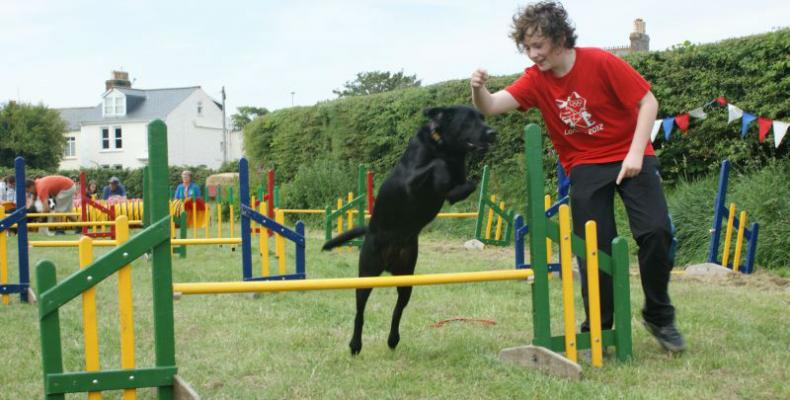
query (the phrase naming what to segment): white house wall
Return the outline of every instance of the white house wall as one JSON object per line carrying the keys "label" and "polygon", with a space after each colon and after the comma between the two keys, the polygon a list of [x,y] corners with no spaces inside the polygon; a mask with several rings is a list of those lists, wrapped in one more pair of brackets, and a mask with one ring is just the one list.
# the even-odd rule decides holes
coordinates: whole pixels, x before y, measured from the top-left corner
{"label": "white house wall", "polygon": [[[170,165],[205,165],[210,168],[218,168],[224,159],[221,148],[222,136],[222,111],[203,90],[198,89],[189,96],[168,115],[165,122],[168,128],[168,156]],[[202,105],[202,112],[199,116],[197,110],[199,101]]]}
{"label": "white house wall", "polygon": [[[86,168],[93,168],[103,166],[121,165],[125,168],[139,168],[147,165],[147,121],[83,125],[80,137],[77,142],[77,152],[80,166]],[[114,147],[114,127],[122,127],[122,149],[102,149],[102,128],[108,128],[110,132],[111,147]]]}

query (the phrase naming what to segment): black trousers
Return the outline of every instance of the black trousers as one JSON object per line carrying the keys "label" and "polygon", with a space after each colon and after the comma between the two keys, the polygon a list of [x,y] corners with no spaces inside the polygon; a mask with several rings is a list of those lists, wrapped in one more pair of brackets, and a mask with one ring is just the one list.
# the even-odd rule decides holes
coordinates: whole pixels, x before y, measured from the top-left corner
{"label": "black trousers", "polygon": [[[638,254],[641,282],[645,298],[642,314],[644,319],[661,327],[674,322],[675,312],[668,293],[668,285],[673,262],[671,253],[672,241],[672,230],[665,197],[661,188],[658,161],[655,156],[646,156],[644,160],[642,169],[638,176],[624,179],[618,187],[615,182],[621,167],[621,162],[575,166],[571,172],[571,206],[574,233],[583,238],[587,221],[595,220],[597,224],[598,246],[604,252],[611,255],[611,242],[617,235],[614,213],[614,193],[619,193],[627,211],[630,228],[639,249]],[[603,329],[610,329],[613,324],[613,286],[611,277],[601,271],[599,276],[601,300],[601,321]],[[586,265],[583,260],[579,258],[582,293],[587,318],[582,325],[582,331],[587,331],[589,318]]]}

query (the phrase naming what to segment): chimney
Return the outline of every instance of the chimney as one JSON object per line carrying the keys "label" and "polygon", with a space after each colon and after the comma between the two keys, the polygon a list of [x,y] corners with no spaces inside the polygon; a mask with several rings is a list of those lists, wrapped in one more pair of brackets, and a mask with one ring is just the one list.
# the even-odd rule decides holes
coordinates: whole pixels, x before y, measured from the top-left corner
{"label": "chimney", "polygon": [[630,47],[631,52],[643,52],[649,51],[649,37],[646,33],[646,26],[645,21],[640,18],[634,20],[634,30],[629,37],[631,42]]}
{"label": "chimney", "polygon": [[115,87],[131,88],[131,83],[129,79],[129,75],[128,72],[122,71],[112,70],[112,79],[105,81],[105,87],[107,91]]}

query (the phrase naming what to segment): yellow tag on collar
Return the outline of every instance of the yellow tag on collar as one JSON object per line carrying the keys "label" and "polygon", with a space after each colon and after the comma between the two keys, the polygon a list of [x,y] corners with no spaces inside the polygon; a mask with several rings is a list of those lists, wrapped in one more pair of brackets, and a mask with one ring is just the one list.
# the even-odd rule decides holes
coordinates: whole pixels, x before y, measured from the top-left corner
{"label": "yellow tag on collar", "polygon": [[441,139],[441,137],[438,132],[434,130],[433,132],[432,130],[431,137],[432,139],[437,142]]}

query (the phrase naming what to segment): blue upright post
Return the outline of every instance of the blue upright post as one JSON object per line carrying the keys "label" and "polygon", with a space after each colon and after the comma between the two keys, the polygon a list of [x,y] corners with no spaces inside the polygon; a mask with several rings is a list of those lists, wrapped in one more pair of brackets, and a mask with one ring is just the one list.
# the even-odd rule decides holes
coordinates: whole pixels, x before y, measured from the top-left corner
{"label": "blue upright post", "polygon": [[[295,242],[296,251],[296,255],[295,259],[296,263],[296,274],[305,277],[305,258],[306,242],[299,243]],[[298,235],[305,236],[305,232],[304,223],[301,221],[297,221],[295,226],[295,230]]]}
{"label": "blue upright post", "polygon": [[524,255],[524,238],[525,234],[524,223],[524,219],[522,215],[517,215],[514,221],[515,241],[515,268],[525,268]]}
{"label": "blue upright post", "polygon": [[249,183],[248,162],[245,158],[241,158],[239,162],[240,194],[240,213],[241,227],[242,249],[243,275],[243,280],[247,280],[252,278],[252,265],[251,248],[250,225],[250,219],[245,211],[245,207],[249,208],[250,202]]}
{"label": "blue upright post", "polygon": [[714,216],[711,231],[711,240],[708,255],[708,262],[714,263],[718,263],[718,252],[720,240],[721,222],[724,216],[723,213],[726,210],[724,204],[726,200],[726,193],[728,181],[728,174],[730,165],[728,160],[724,160],[721,167],[719,181],[718,189],[714,204]]}
{"label": "blue upright post", "polygon": [[19,259],[20,296],[21,302],[28,302],[29,272],[28,238],[27,233],[26,198],[26,190],[25,165],[23,157],[16,157],[15,162],[16,196],[16,211],[22,210],[22,217],[17,222],[18,255]]}
{"label": "blue upright post", "polygon": [[754,262],[756,251],[757,240],[758,238],[759,224],[753,223],[750,230],[750,237],[748,242],[748,246],[746,258],[745,268],[741,271],[748,274],[753,273],[754,266]]}

